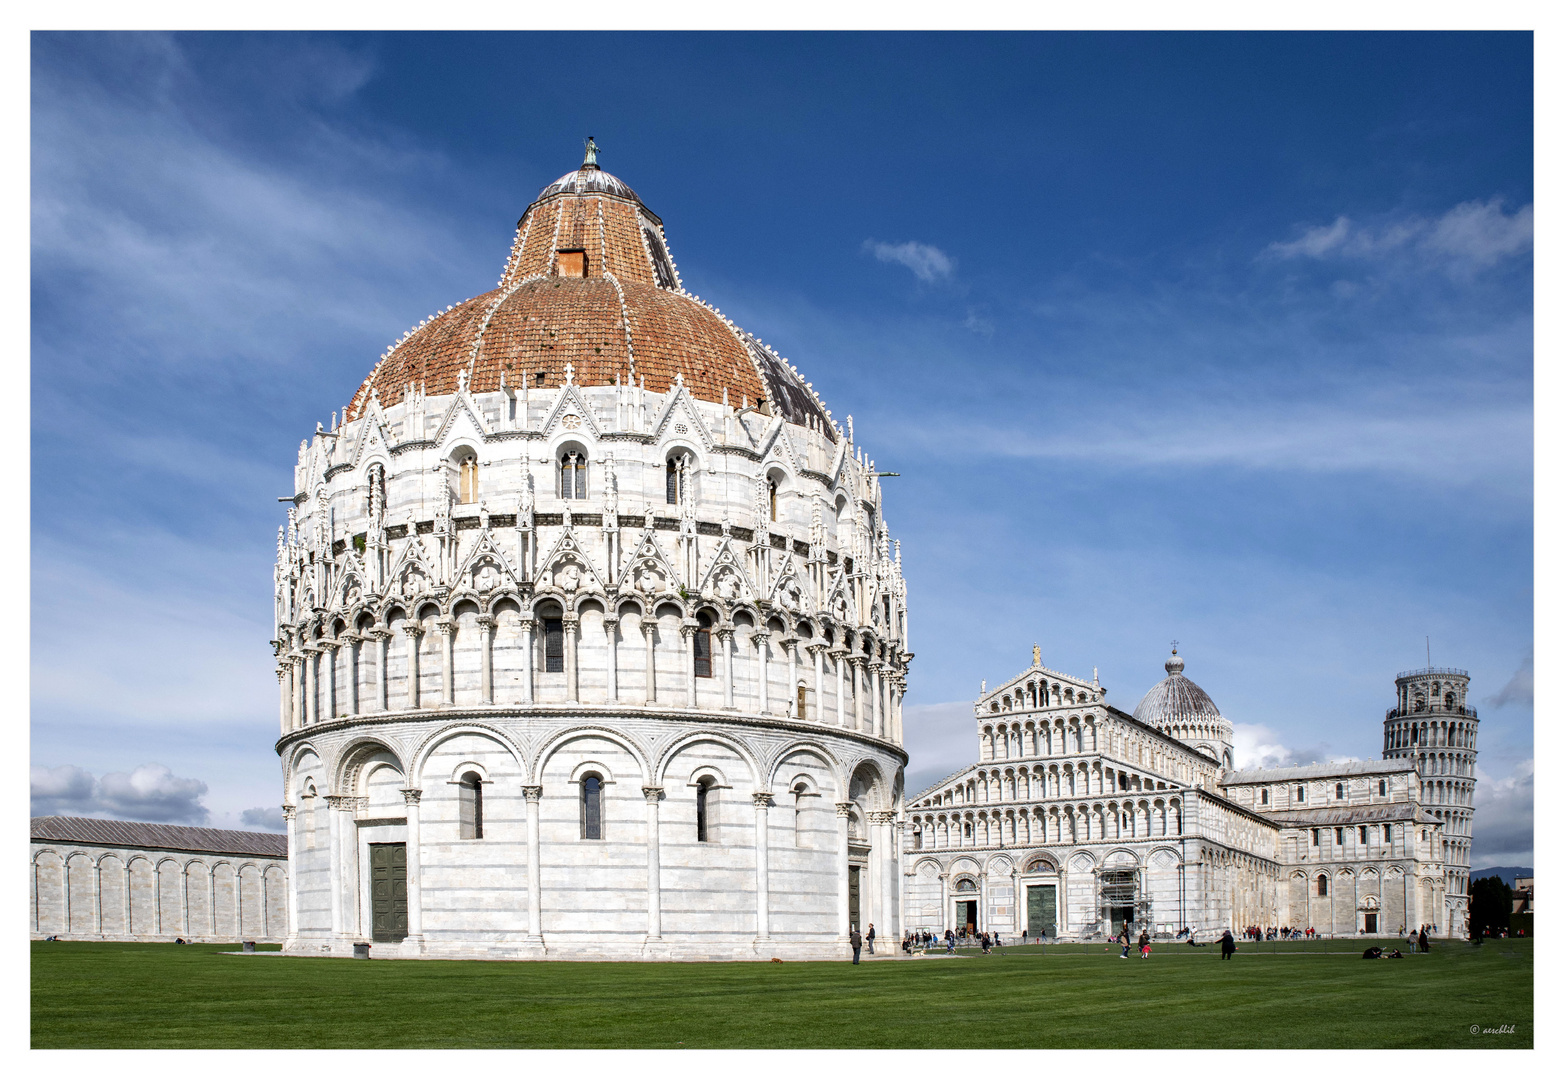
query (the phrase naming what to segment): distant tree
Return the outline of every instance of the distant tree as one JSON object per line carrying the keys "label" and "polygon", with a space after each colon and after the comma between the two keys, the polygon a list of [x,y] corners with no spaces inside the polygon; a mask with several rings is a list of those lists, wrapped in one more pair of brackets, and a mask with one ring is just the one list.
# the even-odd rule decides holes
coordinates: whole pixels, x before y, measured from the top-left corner
{"label": "distant tree", "polygon": [[1512,890],[1500,877],[1491,876],[1471,881],[1469,888],[1469,908],[1471,925],[1485,933],[1491,928],[1495,932],[1509,925],[1512,903]]}

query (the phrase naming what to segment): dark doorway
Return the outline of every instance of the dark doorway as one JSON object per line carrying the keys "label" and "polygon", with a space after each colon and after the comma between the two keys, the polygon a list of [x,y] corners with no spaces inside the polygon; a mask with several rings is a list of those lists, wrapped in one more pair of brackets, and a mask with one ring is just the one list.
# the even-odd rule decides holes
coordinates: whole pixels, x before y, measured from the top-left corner
{"label": "dark doorway", "polygon": [[402,843],[378,843],[369,845],[371,870],[372,940],[378,942],[399,942],[407,936],[406,844]]}
{"label": "dark doorway", "polygon": [[861,867],[851,866],[848,869],[848,900],[850,928],[855,929],[860,926],[860,889]]}
{"label": "dark doorway", "polygon": [[1109,909],[1113,936],[1117,936],[1121,932],[1128,929],[1133,933],[1134,906],[1114,906]]}
{"label": "dark doorway", "polygon": [[970,936],[976,933],[978,926],[978,900],[958,900],[956,903],[957,927],[958,934],[964,929],[966,934]]}
{"label": "dark doorway", "polygon": [[1027,937],[1053,937],[1057,936],[1057,888],[1053,885],[1028,885],[1027,890]]}
{"label": "dark doorway", "polygon": [[1371,934],[1377,933],[1377,913],[1369,913],[1364,915],[1364,932]]}

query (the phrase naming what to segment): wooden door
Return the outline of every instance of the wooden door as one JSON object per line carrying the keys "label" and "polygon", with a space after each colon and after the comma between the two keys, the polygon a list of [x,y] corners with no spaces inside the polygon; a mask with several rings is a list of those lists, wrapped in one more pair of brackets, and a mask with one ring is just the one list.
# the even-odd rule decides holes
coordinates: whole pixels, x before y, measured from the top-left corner
{"label": "wooden door", "polygon": [[850,928],[858,928],[860,924],[860,882],[861,868],[851,865],[848,869],[848,900]]}
{"label": "wooden door", "polygon": [[1027,935],[1033,937],[1055,937],[1057,933],[1057,918],[1056,885],[1028,885],[1027,890]]}
{"label": "wooden door", "polygon": [[406,846],[402,843],[370,844],[372,917],[372,940],[378,942],[399,942],[407,936]]}

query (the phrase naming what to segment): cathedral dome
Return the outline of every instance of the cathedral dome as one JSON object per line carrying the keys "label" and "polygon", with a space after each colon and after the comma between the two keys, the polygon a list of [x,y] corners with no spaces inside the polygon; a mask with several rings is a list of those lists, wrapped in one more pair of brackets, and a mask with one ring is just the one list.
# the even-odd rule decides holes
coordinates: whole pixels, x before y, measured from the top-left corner
{"label": "cathedral dome", "polygon": [[738,408],[746,404],[816,430],[835,443],[836,427],[812,387],[778,354],[685,289],[669,254],[662,222],[623,181],[597,167],[593,147],[582,167],[545,187],[518,222],[510,253],[495,289],[453,305],[420,322],[388,349],[352,398],[346,416],[354,421],[363,415],[374,398],[385,408],[400,402],[410,387],[434,397],[454,393],[464,373],[470,393],[490,393],[505,387],[558,389],[569,375],[577,386],[633,385],[664,394],[679,380],[694,398]]}
{"label": "cathedral dome", "polygon": [[1165,664],[1168,676],[1149,690],[1134,711],[1134,717],[1141,722],[1164,731],[1174,728],[1195,725],[1221,723],[1221,714],[1208,694],[1199,686],[1183,675],[1184,661],[1175,651]]}

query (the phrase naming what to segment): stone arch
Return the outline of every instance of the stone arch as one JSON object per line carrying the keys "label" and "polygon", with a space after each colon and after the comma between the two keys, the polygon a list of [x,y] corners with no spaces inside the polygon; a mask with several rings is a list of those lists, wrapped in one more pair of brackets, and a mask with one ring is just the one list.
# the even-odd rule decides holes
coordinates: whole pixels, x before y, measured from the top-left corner
{"label": "stone arch", "polygon": [[[764,775],[760,762],[751,749],[730,735],[708,730],[689,732],[680,737],[666,747],[657,760],[652,773],[653,778],[649,783],[663,787],[667,778],[667,769],[678,754],[697,743],[710,742],[721,745],[742,759],[758,791]],[[719,766],[703,765],[699,767],[713,770],[723,777],[723,784],[729,784],[725,773]]]}
{"label": "stone arch", "polygon": [[494,740],[509,753],[522,776],[529,773],[524,753],[502,729],[486,724],[470,721],[460,721],[441,728],[427,736],[409,755],[411,766],[408,772],[410,786],[422,787],[424,779],[424,769],[430,757],[444,741],[465,734],[480,735]]}
{"label": "stone arch", "polygon": [[842,801],[843,793],[847,790],[842,763],[821,743],[806,739],[795,739],[782,747],[766,760],[764,770],[759,774],[767,777],[769,783],[774,783],[780,771],[788,765],[797,754],[806,754],[815,756],[833,785],[832,797],[837,801]]}
{"label": "stone arch", "polygon": [[332,774],[332,788],[330,795],[359,795],[364,793],[357,790],[366,767],[372,762],[384,762],[384,754],[405,778],[408,773],[401,751],[385,740],[367,735],[360,735],[342,749],[337,758],[337,764]]}
{"label": "stone arch", "polygon": [[637,765],[641,777],[648,778],[654,774],[649,765],[650,757],[645,748],[630,735],[597,725],[583,724],[555,733],[538,752],[531,775],[533,784],[540,783],[545,769],[550,760],[565,744],[574,739],[584,737],[597,737],[617,745],[630,755]]}
{"label": "stone arch", "polygon": [[857,802],[862,798],[866,810],[892,810],[889,785],[878,764],[873,759],[863,758],[855,764],[849,775],[847,801]]}

